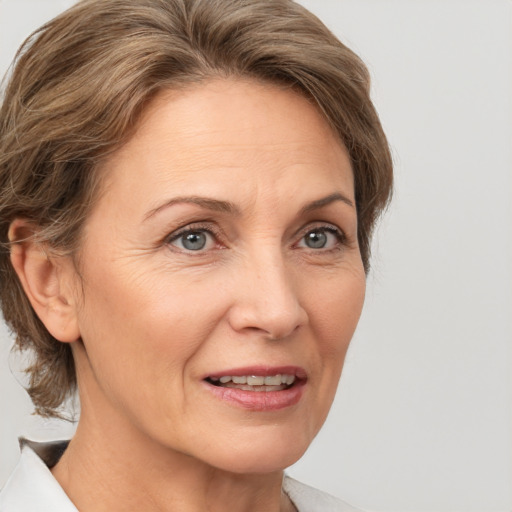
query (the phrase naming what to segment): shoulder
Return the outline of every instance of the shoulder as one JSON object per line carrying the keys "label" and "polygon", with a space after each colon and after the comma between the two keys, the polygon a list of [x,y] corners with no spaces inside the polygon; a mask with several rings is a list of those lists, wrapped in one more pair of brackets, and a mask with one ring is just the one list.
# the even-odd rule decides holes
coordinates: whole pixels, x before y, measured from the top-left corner
{"label": "shoulder", "polygon": [[283,489],[290,498],[299,512],[364,512],[360,509],[355,508],[343,501],[329,494],[309,486],[285,475],[283,483]]}
{"label": "shoulder", "polygon": [[0,512],[77,512],[77,510],[53,476],[47,464],[52,465],[52,461],[56,460],[65,447],[64,443],[31,443],[21,440],[22,452],[18,464],[0,493]]}

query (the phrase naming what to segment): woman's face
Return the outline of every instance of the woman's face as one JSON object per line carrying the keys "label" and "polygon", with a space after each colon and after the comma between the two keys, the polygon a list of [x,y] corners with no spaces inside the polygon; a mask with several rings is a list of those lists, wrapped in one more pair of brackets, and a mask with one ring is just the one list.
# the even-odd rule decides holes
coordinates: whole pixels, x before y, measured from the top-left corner
{"label": "woman's face", "polygon": [[300,458],[324,422],[334,396],[347,348],[364,304],[365,276],[357,241],[357,223],[352,172],[347,152],[314,106],[294,91],[248,81],[216,80],[178,92],[163,92],[149,105],[133,138],[104,164],[105,188],[85,225],[77,290],[77,320],[84,346],[75,345],[82,405],[82,419],[116,435],[194,457],[214,467],[237,472],[266,472],[284,468]]}

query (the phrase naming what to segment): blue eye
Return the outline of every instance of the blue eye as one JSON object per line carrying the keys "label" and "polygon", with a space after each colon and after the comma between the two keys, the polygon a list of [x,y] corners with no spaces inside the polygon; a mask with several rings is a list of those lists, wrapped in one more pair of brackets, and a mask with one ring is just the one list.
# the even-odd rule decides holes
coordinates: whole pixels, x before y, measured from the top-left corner
{"label": "blue eye", "polygon": [[314,249],[331,249],[342,243],[342,235],[337,229],[325,227],[316,228],[309,231],[303,236],[298,246]]}
{"label": "blue eye", "polygon": [[315,249],[324,248],[327,243],[327,236],[325,232],[317,231],[311,231],[305,235],[305,242],[308,247]]}
{"label": "blue eye", "polygon": [[187,251],[199,251],[210,248],[214,244],[214,240],[212,234],[204,230],[189,230],[181,233],[171,239],[170,243],[180,249]]}
{"label": "blue eye", "polygon": [[184,235],[180,238],[185,249],[192,250],[194,251],[203,249],[206,245],[207,239],[205,234],[200,232],[193,232]]}

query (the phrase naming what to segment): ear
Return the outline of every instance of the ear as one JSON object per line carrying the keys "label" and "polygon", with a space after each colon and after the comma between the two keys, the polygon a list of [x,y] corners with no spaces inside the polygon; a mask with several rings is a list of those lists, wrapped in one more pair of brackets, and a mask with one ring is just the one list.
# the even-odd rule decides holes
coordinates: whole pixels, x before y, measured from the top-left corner
{"label": "ear", "polygon": [[74,284],[78,278],[76,271],[70,257],[52,255],[46,246],[36,241],[33,236],[37,231],[30,223],[22,219],[16,219],[11,223],[8,234],[11,245],[11,261],[26,294],[34,310],[51,335],[61,342],[73,342],[80,339],[74,290]]}

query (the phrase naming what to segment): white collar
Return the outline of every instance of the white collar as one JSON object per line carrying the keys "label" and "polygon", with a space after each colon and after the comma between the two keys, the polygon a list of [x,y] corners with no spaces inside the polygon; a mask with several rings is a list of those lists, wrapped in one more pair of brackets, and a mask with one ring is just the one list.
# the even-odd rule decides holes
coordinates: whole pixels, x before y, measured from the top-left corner
{"label": "white collar", "polygon": [[18,464],[0,493],[0,511],[7,512],[79,512],[53,476],[42,457],[52,462],[46,457],[51,456],[58,451],[60,456],[65,448],[64,443],[35,443],[21,439],[20,443],[22,450],[21,456]]}
{"label": "white collar", "polygon": [[[22,450],[20,460],[0,494],[0,512],[79,512],[52,474],[49,468],[57,462],[67,446],[68,441],[41,443],[20,439],[20,443]],[[361,512],[342,501],[328,494],[301,483],[285,475],[283,483],[283,488],[295,505],[299,512]]]}

